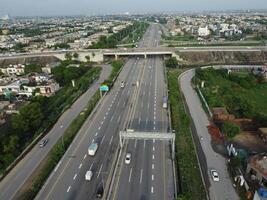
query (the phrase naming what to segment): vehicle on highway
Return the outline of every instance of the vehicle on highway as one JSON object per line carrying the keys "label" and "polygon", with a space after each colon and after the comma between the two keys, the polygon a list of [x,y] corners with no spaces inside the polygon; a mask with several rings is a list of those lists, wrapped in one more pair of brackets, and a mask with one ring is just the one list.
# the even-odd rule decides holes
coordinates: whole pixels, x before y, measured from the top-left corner
{"label": "vehicle on highway", "polygon": [[93,143],[89,146],[88,150],[88,154],[91,156],[94,156],[98,148],[98,144],[97,143]]}
{"label": "vehicle on highway", "polygon": [[124,88],[125,86],[125,84],[123,80],[121,83],[121,88]]}
{"label": "vehicle on highway", "polygon": [[203,138],[204,137],[200,136],[200,140],[203,140]]}
{"label": "vehicle on highway", "polygon": [[218,172],[214,169],[213,169],[209,172],[211,172],[211,174],[213,181],[214,181],[218,182],[219,180],[219,176]]}
{"label": "vehicle on highway", "polygon": [[103,195],[104,191],[104,190],[103,186],[99,186],[97,190],[96,197],[99,199],[101,199]]}
{"label": "vehicle on highway", "polygon": [[130,164],[131,160],[131,153],[127,153],[125,159],[125,164]]}
{"label": "vehicle on highway", "polygon": [[48,139],[44,139],[42,140],[41,140],[40,144],[39,142],[39,147],[42,148],[48,143]]}
{"label": "vehicle on highway", "polygon": [[167,96],[163,96],[163,108],[167,108]]}
{"label": "vehicle on highway", "polygon": [[90,181],[93,175],[93,172],[90,170],[86,172],[85,176],[85,180],[86,180]]}

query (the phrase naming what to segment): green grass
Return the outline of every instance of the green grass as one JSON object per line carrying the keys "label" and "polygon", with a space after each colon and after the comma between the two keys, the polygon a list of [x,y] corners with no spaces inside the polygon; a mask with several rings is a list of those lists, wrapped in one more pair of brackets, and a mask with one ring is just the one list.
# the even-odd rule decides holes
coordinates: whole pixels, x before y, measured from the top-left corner
{"label": "green grass", "polygon": [[179,199],[196,200],[201,200],[206,199],[205,191],[201,176],[200,171],[198,164],[195,150],[192,139],[190,128],[190,119],[185,110],[181,94],[179,88],[177,79],[182,70],[174,69],[169,69],[167,73],[168,79],[169,98],[170,104],[172,124],[173,128],[176,133],[176,165],[178,169],[180,175],[181,193],[179,196]]}
{"label": "green grass", "polygon": [[[42,166],[40,170],[32,182],[31,187],[26,190],[20,197],[20,199],[25,200],[34,199],[37,194],[45,182],[48,177],[64,154],[80,129],[93,110],[97,103],[100,99],[99,91],[96,91],[93,97],[89,101],[85,109],[81,112],[79,116],[76,117],[65,132],[63,136],[64,143],[62,142],[62,138],[58,140],[57,144],[52,148],[47,157],[47,161],[45,161],[44,166]],[[112,71],[107,81],[112,83],[111,86],[112,87],[113,82],[118,75],[123,65],[122,61],[119,60],[112,63]]]}

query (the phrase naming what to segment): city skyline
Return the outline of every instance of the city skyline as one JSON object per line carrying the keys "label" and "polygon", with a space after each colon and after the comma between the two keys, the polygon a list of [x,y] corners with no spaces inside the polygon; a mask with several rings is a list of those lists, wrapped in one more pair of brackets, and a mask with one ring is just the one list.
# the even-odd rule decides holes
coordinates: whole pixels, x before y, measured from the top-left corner
{"label": "city skyline", "polygon": [[235,0],[234,2],[229,0],[222,1],[218,1],[215,3],[211,0],[201,0],[203,1],[190,0],[178,2],[174,0],[166,0],[168,1],[157,0],[151,1],[153,0],[143,1],[139,0],[133,1],[128,0],[124,1],[120,0],[101,0],[93,2],[87,2],[83,0],[72,1],[68,0],[67,1],[61,0],[49,0],[42,2],[31,0],[26,0],[22,2],[17,0],[13,0],[9,1],[5,0],[1,0],[0,16],[8,14],[12,16],[50,16],[73,15],[91,15],[114,14],[119,14],[127,12],[131,14],[157,13],[164,12],[184,12],[205,11],[209,10],[214,11],[237,10],[266,9],[267,9],[266,1],[260,0],[256,0],[252,2],[245,2],[241,0]]}

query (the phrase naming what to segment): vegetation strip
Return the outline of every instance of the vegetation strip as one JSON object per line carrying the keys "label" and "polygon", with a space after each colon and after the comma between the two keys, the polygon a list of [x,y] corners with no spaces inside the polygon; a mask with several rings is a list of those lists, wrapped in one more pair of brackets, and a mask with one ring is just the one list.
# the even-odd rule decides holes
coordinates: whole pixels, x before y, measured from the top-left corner
{"label": "vegetation strip", "polygon": [[[71,124],[66,131],[62,137],[52,149],[48,155],[46,159],[47,160],[43,167],[41,168],[36,177],[33,181],[31,187],[20,196],[20,199],[25,200],[34,199],[37,194],[42,187],[46,180],[66,151],[85,121],[90,115],[93,110],[100,99],[99,91],[97,91],[92,98],[88,103],[85,109],[80,114]],[[111,74],[109,78],[106,82],[113,84],[113,81],[115,81],[124,63],[120,60],[112,61],[112,70]]]}
{"label": "vegetation strip", "polygon": [[182,70],[174,69],[168,69],[167,73],[168,79],[169,96],[172,124],[174,129],[176,133],[176,166],[178,167],[180,187],[181,191],[179,191],[178,200],[200,199],[198,200],[206,199],[205,191],[201,177],[196,155],[195,149],[193,143],[190,128],[190,119],[186,113],[183,102],[179,87],[177,83],[178,76],[182,73]]}

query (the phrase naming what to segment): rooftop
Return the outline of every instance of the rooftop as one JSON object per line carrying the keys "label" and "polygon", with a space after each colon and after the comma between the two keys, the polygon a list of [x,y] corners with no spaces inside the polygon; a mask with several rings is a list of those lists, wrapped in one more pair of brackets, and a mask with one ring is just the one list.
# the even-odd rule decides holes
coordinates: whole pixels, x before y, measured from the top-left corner
{"label": "rooftop", "polygon": [[259,172],[267,179],[267,154],[265,153],[261,153],[263,154],[254,155],[256,156],[251,157],[250,162],[249,162],[252,168],[253,168]]}

